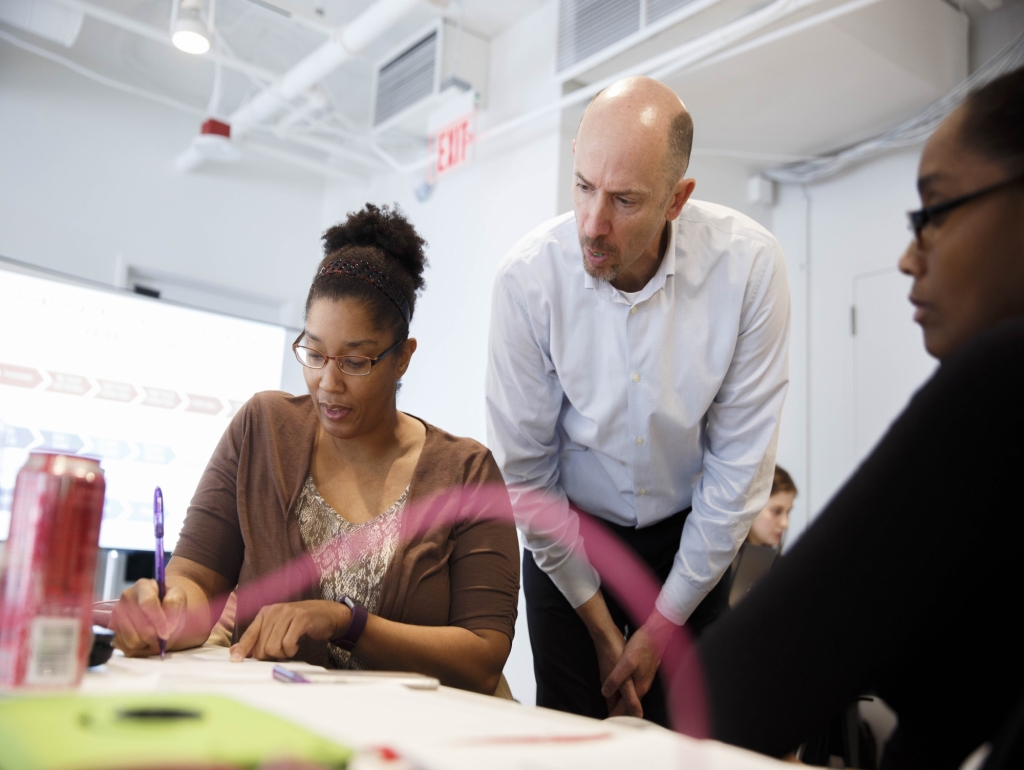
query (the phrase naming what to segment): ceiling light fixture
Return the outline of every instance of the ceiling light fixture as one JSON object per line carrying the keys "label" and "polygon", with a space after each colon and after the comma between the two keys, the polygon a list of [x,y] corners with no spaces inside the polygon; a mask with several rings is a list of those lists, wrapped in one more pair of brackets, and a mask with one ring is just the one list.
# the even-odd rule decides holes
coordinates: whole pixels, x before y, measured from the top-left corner
{"label": "ceiling light fixture", "polygon": [[171,24],[172,43],[179,49],[187,53],[197,55],[206,53],[211,47],[211,25],[204,24],[201,18],[202,6],[200,0],[181,0],[179,9],[177,3],[173,5],[175,12]]}

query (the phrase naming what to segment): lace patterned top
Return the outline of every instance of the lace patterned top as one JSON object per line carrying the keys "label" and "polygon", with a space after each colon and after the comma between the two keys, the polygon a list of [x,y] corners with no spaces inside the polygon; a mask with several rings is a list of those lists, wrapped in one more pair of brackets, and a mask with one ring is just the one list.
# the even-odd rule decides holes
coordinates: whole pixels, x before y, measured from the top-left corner
{"label": "lace patterned top", "polygon": [[[297,502],[299,528],[304,547],[312,556],[320,573],[320,591],[323,599],[337,602],[347,595],[372,614],[377,612],[380,598],[380,588],[385,571],[395,552],[400,528],[401,514],[405,507],[409,489],[387,510],[364,524],[353,524],[338,514],[322,496],[313,481],[312,476],[308,474]],[[340,668],[364,668],[350,653],[332,644],[327,644],[331,661]]]}

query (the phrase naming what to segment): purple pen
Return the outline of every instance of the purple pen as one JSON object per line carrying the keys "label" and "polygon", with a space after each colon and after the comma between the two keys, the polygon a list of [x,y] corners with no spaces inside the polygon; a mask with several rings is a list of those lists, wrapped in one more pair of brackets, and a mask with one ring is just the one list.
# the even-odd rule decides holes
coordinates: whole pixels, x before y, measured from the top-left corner
{"label": "purple pen", "polygon": [[[155,544],[155,576],[158,586],[158,594],[161,606],[166,594],[164,549],[163,543],[164,529],[164,521],[163,498],[161,489],[157,486],[154,493],[153,514],[156,543]],[[166,639],[158,638],[159,650],[161,659],[165,659],[166,647]]]}
{"label": "purple pen", "polygon": [[310,683],[310,680],[298,673],[279,665],[274,665],[272,672],[273,678],[278,681],[289,683],[294,683],[299,684]]}

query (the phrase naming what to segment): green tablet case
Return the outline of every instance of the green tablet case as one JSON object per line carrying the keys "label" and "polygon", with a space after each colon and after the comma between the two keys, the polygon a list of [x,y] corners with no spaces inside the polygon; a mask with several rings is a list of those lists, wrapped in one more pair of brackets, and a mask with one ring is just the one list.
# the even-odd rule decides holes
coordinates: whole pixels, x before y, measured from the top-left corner
{"label": "green tablet case", "polygon": [[71,696],[10,697],[0,700],[0,770],[89,770],[98,769],[216,767],[254,768],[276,761],[292,761],[330,768],[344,768],[353,752],[287,721],[221,696],[173,694],[161,695],[150,694],[134,696]]}

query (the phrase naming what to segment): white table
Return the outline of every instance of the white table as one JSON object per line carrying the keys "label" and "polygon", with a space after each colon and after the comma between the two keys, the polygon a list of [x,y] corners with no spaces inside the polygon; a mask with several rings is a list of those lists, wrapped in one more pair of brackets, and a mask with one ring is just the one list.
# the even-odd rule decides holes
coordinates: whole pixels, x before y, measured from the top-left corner
{"label": "white table", "polygon": [[[108,664],[86,674],[80,689],[85,694],[184,692],[221,694],[289,720],[325,737],[363,751],[389,746],[411,762],[410,766],[431,770],[468,768],[494,770],[558,768],[628,768],[632,769],[685,768],[700,770],[775,770],[792,767],[765,757],[711,741],[698,741],[640,721],[594,720],[445,687],[425,691],[378,678],[352,683],[287,684],[273,680],[271,663],[250,660],[231,664],[226,648],[209,646],[195,650],[169,654],[167,658],[128,659],[117,652]],[[287,668],[304,674],[323,670],[305,664],[288,663]],[[377,766],[368,755],[353,763],[362,767]]]}

